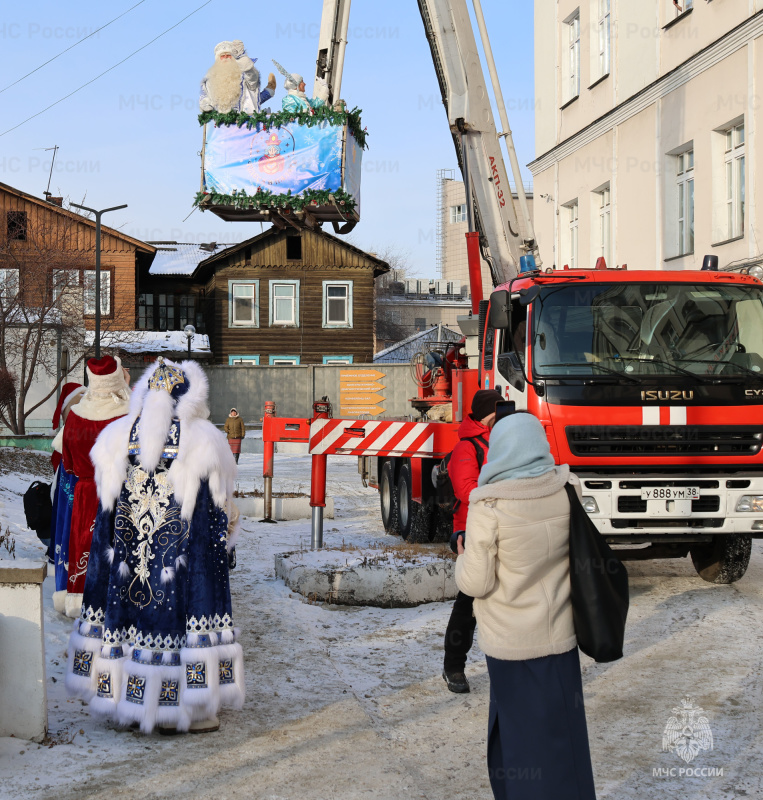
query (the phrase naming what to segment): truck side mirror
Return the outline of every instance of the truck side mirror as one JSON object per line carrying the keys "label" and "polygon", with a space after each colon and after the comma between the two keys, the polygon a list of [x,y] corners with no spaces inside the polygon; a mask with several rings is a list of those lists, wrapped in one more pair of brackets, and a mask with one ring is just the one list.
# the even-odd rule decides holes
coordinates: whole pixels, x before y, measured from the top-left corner
{"label": "truck side mirror", "polygon": [[525,391],[525,380],[522,366],[516,353],[512,352],[508,352],[499,355],[497,359],[497,367],[499,372],[507,381],[510,385],[519,391]]}
{"label": "truck side mirror", "polygon": [[509,322],[510,304],[511,304],[509,292],[505,290],[494,291],[490,296],[489,324],[491,328],[499,329],[505,329],[509,327]]}

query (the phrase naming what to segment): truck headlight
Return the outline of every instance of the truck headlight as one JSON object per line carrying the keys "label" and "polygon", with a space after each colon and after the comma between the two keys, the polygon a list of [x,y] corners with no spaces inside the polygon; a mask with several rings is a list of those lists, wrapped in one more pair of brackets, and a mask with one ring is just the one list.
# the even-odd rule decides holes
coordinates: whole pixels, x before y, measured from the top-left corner
{"label": "truck headlight", "polygon": [[594,497],[590,496],[582,496],[582,505],[585,511],[590,514],[599,512],[598,506]]}
{"label": "truck headlight", "polygon": [[763,511],[763,495],[744,495],[739,498],[736,507],[736,512],[758,512]]}

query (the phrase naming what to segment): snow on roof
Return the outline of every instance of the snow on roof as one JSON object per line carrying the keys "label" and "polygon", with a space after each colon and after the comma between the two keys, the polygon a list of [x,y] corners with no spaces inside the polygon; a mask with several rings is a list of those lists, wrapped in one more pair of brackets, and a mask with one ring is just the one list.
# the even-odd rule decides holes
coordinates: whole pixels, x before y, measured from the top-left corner
{"label": "snow on roof", "polygon": [[[188,350],[188,340],[183,331],[140,331],[104,332],[101,336],[101,347],[106,348],[112,348],[131,353],[167,353],[186,354]],[[196,333],[192,338],[191,345],[191,353],[202,355],[212,355],[208,335]],[[87,331],[85,335],[85,343],[87,347],[94,343],[94,331]]]}
{"label": "snow on roof", "polygon": [[161,242],[156,242],[152,243],[158,248],[156,254],[149,270],[150,275],[182,275],[189,276],[193,274],[200,263],[210,257],[220,253],[235,244],[225,244],[211,243],[207,246],[193,243]]}
{"label": "snow on roof", "polygon": [[461,341],[463,334],[444,325],[440,327],[436,325],[431,328],[418,332],[399,342],[375,354],[373,363],[407,363],[418,352],[438,343],[438,334],[440,343],[448,343]]}

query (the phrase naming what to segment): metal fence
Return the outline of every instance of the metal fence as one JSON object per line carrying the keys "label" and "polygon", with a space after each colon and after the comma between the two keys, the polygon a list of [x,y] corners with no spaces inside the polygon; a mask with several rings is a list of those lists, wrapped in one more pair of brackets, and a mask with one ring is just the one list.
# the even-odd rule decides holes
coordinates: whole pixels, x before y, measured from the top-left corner
{"label": "metal fence", "polygon": [[[204,368],[209,380],[211,419],[216,424],[223,423],[231,407],[236,407],[241,417],[248,423],[259,421],[263,414],[265,400],[273,400],[277,405],[277,416],[310,418],[314,401],[328,396],[334,407],[334,416],[354,417],[363,416],[363,409],[373,408],[372,417],[378,419],[405,417],[413,412],[408,399],[416,396],[417,387],[411,376],[408,364],[373,364],[295,366],[213,366]],[[353,408],[353,402],[359,413],[347,413],[346,408]]]}

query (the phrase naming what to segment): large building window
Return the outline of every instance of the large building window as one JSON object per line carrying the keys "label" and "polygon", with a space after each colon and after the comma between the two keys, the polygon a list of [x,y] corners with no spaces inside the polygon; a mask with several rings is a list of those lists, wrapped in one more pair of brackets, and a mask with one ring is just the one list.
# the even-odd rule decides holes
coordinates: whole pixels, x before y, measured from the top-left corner
{"label": "large building window", "polygon": [[449,219],[450,223],[463,223],[467,221],[467,215],[466,204],[462,204],[449,207]]}
{"label": "large building window", "polygon": [[578,8],[573,14],[564,21],[564,31],[565,35],[563,40],[566,51],[566,57],[564,61],[565,87],[563,101],[567,102],[580,95],[580,13]]}
{"label": "large building window", "polygon": [[726,220],[726,238],[732,238],[742,236],[744,232],[745,214],[745,125],[741,123],[730,128],[724,132],[725,147],[724,152],[725,188]]}
{"label": "large building window", "polygon": [[566,230],[564,232],[565,239],[562,250],[563,263],[567,264],[570,269],[575,269],[579,266],[578,256],[579,205],[577,199],[564,206]]}
{"label": "large building window", "polygon": [[175,298],[174,294],[156,294],[157,301],[158,321],[158,330],[164,331],[167,330],[175,330]]}
{"label": "large building window", "polygon": [[353,324],[353,300],[352,295],[353,281],[323,281],[323,328],[336,327],[351,328]]}
{"label": "large building window", "polygon": [[598,77],[602,77],[606,75],[610,72],[610,35],[611,31],[610,20],[610,0],[598,0]]}
{"label": "large building window", "polygon": [[607,266],[610,266],[611,253],[611,203],[610,186],[607,185],[595,192],[598,218],[596,245],[596,256],[604,258]]}
{"label": "large building window", "polygon": [[676,168],[677,198],[677,220],[678,256],[694,252],[694,153],[693,149],[675,156]]}
{"label": "large building window", "polygon": [[229,309],[229,327],[259,327],[259,281],[234,281],[230,280],[229,285],[228,305]]}
{"label": "large building window", "polygon": [[270,326],[298,327],[299,323],[299,280],[282,280],[280,281],[270,281]]}
{"label": "large building window", "polygon": [[178,303],[178,330],[182,330],[187,325],[196,325],[197,321],[195,310],[195,296],[192,294],[177,295]]}
{"label": "large building window", "polygon": [[[84,311],[85,315],[94,315],[96,307],[95,300],[96,278],[96,270],[84,270]],[[111,312],[111,272],[107,269],[101,269],[100,274],[101,279],[100,284],[100,313],[108,316]]]}
{"label": "large building window", "polygon": [[27,212],[23,211],[7,211],[6,216],[6,226],[7,238],[11,240],[18,240],[23,241],[27,240],[28,230],[28,223]]}

